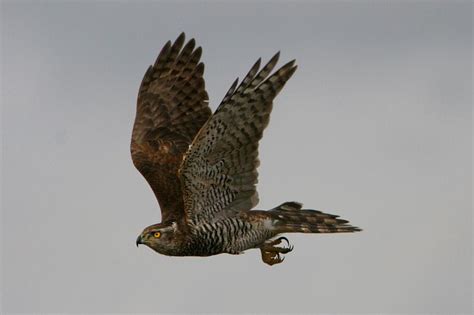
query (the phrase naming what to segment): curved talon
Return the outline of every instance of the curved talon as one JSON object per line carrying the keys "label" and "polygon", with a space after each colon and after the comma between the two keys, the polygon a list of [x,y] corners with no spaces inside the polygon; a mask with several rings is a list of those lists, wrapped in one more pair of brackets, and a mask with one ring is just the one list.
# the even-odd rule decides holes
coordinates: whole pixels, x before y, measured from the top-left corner
{"label": "curved talon", "polygon": [[290,246],[290,245],[289,241],[286,237],[282,236],[277,239],[279,242],[277,243],[279,243],[283,240],[285,240],[288,246]]}
{"label": "curved talon", "polygon": [[277,249],[282,253],[287,253],[292,251],[294,247],[294,246],[290,244],[288,239],[287,238],[282,236],[275,241],[278,241],[277,244],[281,243],[282,239],[283,240],[287,243],[287,246],[283,247],[274,247]]}

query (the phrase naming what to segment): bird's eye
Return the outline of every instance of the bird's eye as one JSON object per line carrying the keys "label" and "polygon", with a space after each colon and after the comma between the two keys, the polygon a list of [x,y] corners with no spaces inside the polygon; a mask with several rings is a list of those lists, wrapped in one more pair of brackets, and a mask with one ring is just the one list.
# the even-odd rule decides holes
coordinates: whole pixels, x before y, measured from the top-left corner
{"label": "bird's eye", "polygon": [[159,232],[155,232],[154,235],[155,238],[159,238],[161,235],[161,233]]}

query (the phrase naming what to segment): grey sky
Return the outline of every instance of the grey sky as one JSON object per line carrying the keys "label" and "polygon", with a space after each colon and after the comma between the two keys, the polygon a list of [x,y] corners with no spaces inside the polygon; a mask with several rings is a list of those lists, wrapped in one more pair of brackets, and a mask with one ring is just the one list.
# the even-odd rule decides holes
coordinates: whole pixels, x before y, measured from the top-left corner
{"label": "grey sky", "polygon": [[[472,69],[472,3],[468,1],[436,2],[290,2],[148,2],[22,2],[2,2],[2,288],[2,313],[62,312],[111,313],[165,312],[404,313],[470,313],[472,309],[472,165],[471,139]],[[280,266],[269,267],[261,262],[259,251],[251,250],[240,256],[223,255],[207,258],[172,258],[159,255],[144,247],[137,249],[133,242],[143,227],[160,221],[158,206],[148,185],[132,165],[128,149],[139,81],[167,39],[175,39],[182,30],[202,44],[206,84],[214,110],[234,79],[243,76],[258,57],[269,58],[280,49],[282,63],[296,57],[299,69],[276,100],[270,124],[261,145],[259,176],[260,209],[268,209],[286,200],[297,200],[309,207],[335,213],[365,229],[362,233],[347,235],[289,235],[295,249]]]}

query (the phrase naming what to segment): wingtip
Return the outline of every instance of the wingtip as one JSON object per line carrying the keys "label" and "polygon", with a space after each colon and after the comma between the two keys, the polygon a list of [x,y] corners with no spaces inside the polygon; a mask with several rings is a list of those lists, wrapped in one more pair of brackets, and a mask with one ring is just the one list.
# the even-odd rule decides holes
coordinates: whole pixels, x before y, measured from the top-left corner
{"label": "wingtip", "polygon": [[261,66],[262,59],[261,57],[257,59],[257,60],[251,68],[249,72],[249,75],[250,73],[252,78],[256,73],[257,73]]}
{"label": "wingtip", "polygon": [[288,71],[289,75],[293,75],[296,70],[297,70],[298,66],[295,64],[296,60],[294,58],[293,60],[287,63],[284,67],[284,68],[288,69]]}
{"label": "wingtip", "polygon": [[183,42],[186,36],[184,31],[180,33],[176,40],[176,41],[180,41],[182,40]]}
{"label": "wingtip", "polygon": [[172,43],[169,39],[165,44],[160,51],[160,52],[155,60],[154,65],[155,66],[157,66],[162,59],[166,57],[169,53]]}
{"label": "wingtip", "polygon": [[237,86],[237,85],[239,81],[239,77],[237,77],[233,83],[232,86],[233,87]]}
{"label": "wingtip", "polygon": [[183,31],[177,38],[172,46],[177,47],[181,48],[185,41],[185,34]]}
{"label": "wingtip", "polygon": [[272,58],[273,60],[273,58],[277,58],[277,60],[280,56],[281,51],[279,49],[279,52],[278,50]]}
{"label": "wingtip", "polygon": [[202,54],[202,48],[203,47],[199,46],[194,50],[194,54],[198,54],[199,56],[199,58]]}
{"label": "wingtip", "polygon": [[280,51],[277,51],[269,61],[268,64],[276,64],[278,61],[280,57]]}
{"label": "wingtip", "polygon": [[205,68],[205,66],[203,62],[199,62],[194,71],[196,73],[197,73],[202,76],[204,72]]}
{"label": "wingtip", "polygon": [[296,66],[295,63],[296,63],[296,59],[293,59],[291,60],[284,65],[284,67],[292,67]]}

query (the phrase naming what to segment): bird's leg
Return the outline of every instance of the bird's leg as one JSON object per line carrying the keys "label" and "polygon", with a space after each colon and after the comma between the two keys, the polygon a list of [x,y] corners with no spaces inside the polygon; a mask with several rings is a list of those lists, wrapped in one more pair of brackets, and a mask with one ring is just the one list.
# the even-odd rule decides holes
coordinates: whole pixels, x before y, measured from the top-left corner
{"label": "bird's leg", "polygon": [[[280,237],[280,238],[263,243],[260,248],[263,261],[268,264],[271,265],[277,264],[283,262],[284,258],[279,254],[285,254],[293,250],[293,246],[290,245],[288,239],[285,237]],[[281,244],[282,240],[286,241],[287,246],[283,247],[275,246]]]}

